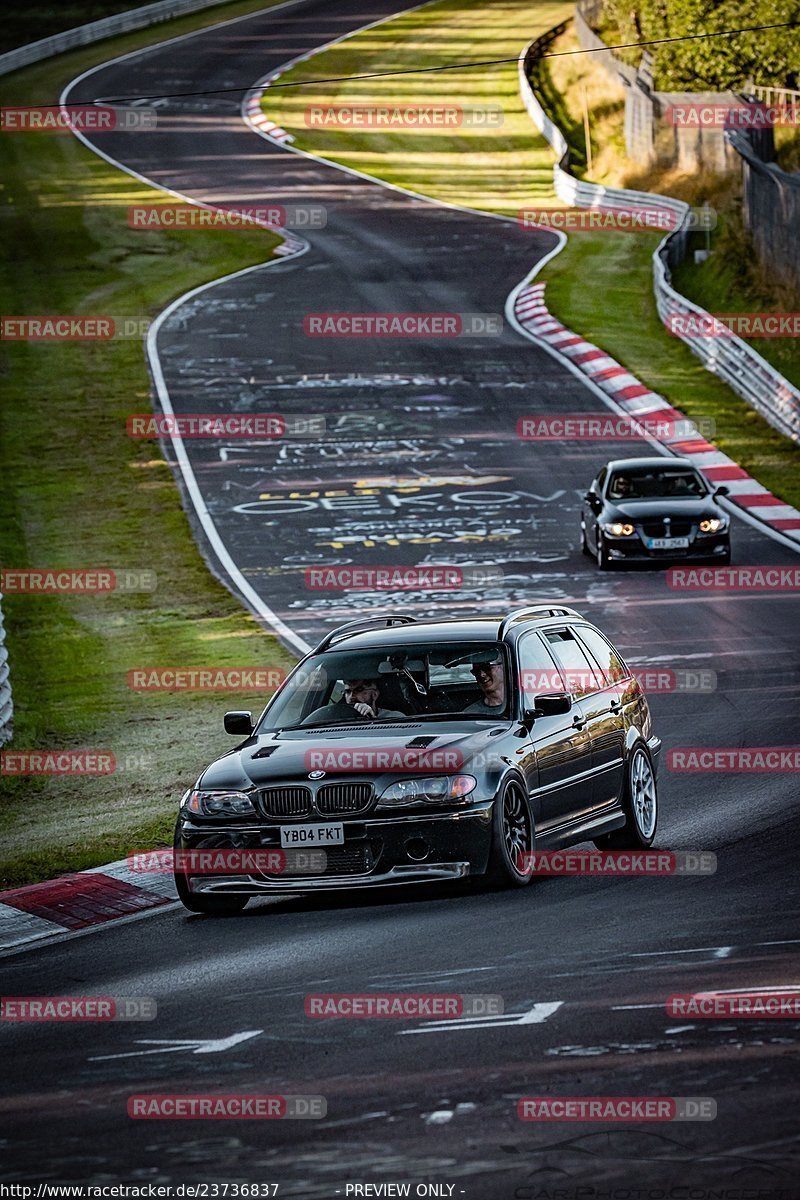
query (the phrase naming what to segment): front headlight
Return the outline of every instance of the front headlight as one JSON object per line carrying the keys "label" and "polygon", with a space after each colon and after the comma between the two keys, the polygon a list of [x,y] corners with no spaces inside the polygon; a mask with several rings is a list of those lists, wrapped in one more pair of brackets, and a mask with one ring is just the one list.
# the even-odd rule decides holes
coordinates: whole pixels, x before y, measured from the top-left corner
{"label": "front headlight", "polygon": [[477,780],[469,775],[458,775],[401,780],[389,785],[379,798],[377,808],[388,807],[407,807],[422,803],[433,804],[445,804],[457,802],[468,796],[477,787]]}
{"label": "front headlight", "polygon": [[191,813],[206,816],[224,816],[255,815],[256,809],[250,797],[245,792],[216,790],[194,790],[190,791],[184,807]]}
{"label": "front headlight", "polygon": [[611,522],[603,525],[602,527],[606,533],[616,537],[628,537],[634,535],[635,529],[633,525],[629,523],[617,522]]}
{"label": "front headlight", "polygon": [[700,521],[699,526],[699,531],[706,534],[718,532],[726,528],[728,523],[727,518],[721,517],[715,517],[713,518],[706,518]]}

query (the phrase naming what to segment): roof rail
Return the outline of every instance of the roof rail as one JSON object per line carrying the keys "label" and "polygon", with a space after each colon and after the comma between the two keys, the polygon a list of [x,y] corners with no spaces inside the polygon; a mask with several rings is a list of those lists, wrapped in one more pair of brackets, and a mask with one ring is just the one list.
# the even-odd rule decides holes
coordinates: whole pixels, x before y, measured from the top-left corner
{"label": "roof rail", "polygon": [[344,639],[352,634],[374,628],[386,628],[394,626],[415,623],[415,618],[407,616],[398,616],[394,617],[377,617],[363,618],[349,622],[329,632],[315,648],[314,653],[319,653],[325,651],[336,641]]}
{"label": "roof rail", "polygon": [[500,622],[497,635],[498,639],[502,638],[507,629],[513,621],[527,616],[556,617],[560,616],[581,617],[580,613],[573,609],[564,605],[546,604],[537,605],[518,608],[507,614]]}

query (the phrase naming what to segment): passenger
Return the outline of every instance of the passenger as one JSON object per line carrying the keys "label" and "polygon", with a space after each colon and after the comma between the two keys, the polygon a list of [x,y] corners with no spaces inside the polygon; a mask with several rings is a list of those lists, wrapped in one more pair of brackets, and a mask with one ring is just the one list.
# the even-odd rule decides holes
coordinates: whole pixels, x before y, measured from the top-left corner
{"label": "passenger", "polygon": [[377,681],[363,678],[345,681],[344,696],[336,702],[325,705],[313,711],[302,721],[302,725],[316,725],[340,723],[350,723],[357,719],[370,720],[401,717],[408,715],[398,711],[379,708],[378,703],[380,693]]}
{"label": "passenger", "polygon": [[480,714],[488,716],[499,716],[503,714],[506,706],[505,693],[505,674],[503,662],[499,652],[492,662],[475,661],[471,669],[482,692],[482,698],[466,707],[462,712]]}

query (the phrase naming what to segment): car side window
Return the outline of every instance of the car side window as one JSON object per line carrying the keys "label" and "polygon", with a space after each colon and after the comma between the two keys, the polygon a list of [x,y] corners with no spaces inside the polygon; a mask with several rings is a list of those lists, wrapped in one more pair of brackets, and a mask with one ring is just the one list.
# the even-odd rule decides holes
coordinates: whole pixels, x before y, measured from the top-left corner
{"label": "car side window", "polygon": [[613,647],[601,633],[589,627],[579,626],[576,630],[577,635],[586,646],[599,665],[602,677],[607,684],[617,683],[628,677],[629,673],[623,661]]}
{"label": "car side window", "polygon": [[603,467],[597,477],[595,485],[595,490],[599,496],[602,496],[603,490],[607,475],[607,467]]}
{"label": "car side window", "polygon": [[518,654],[520,688],[523,694],[525,708],[533,708],[536,695],[565,691],[565,683],[560,669],[537,633],[533,632],[523,636],[520,640]]}
{"label": "car side window", "polygon": [[591,663],[586,652],[570,630],[547,630],[544,635],[557,661],[562,669],[567,691],[577,699],[601,690],[605,684],[596,664]]}

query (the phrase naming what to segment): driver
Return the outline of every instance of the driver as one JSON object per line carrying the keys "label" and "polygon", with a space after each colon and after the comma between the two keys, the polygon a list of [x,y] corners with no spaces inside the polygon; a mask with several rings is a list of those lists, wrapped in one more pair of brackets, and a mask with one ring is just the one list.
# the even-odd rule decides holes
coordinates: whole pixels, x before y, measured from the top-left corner
{"label": "driver", "polygon": [[482,698],[466,707],[462,712],[481,714],[488,716],[499,716],[503,714],[506,706],[505,693],[505,678],[504,665],[499,652],[491,662],[477,661],[473,662],[471,670],[482,693]]}
{"label": "driver", "polygon": [[380,693],[377,681],[372,679],[358,678],[344,681],[345,687],[343,697],[334,703],[330,703],[315,710],[302,721],[302,725],[316,725],[340,723],[350,723],[358,719],[369,720],[402,717],[407,716],[402,712],[380,708],[378,702]]}

